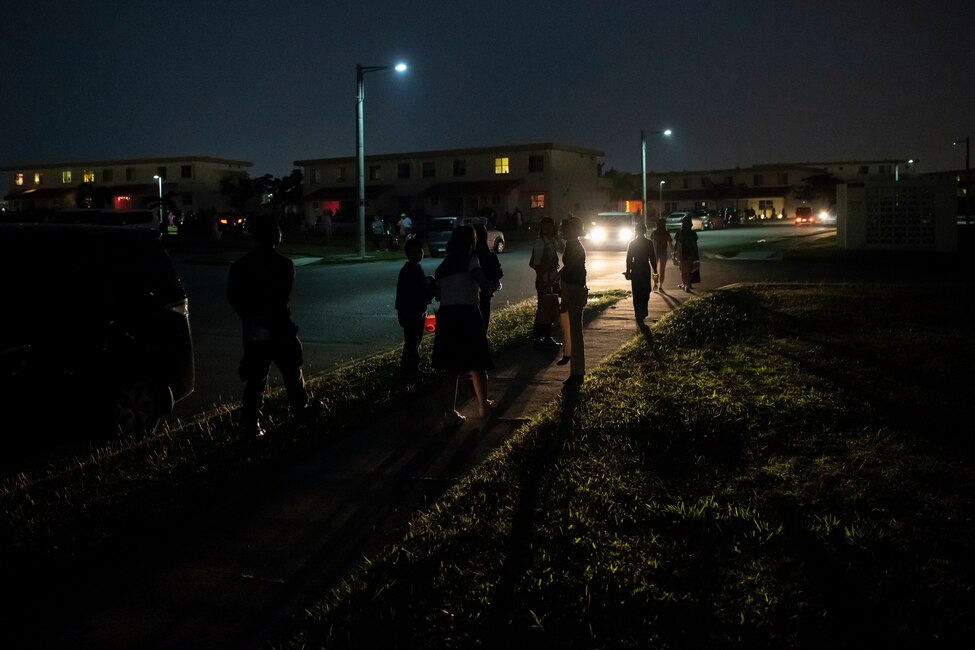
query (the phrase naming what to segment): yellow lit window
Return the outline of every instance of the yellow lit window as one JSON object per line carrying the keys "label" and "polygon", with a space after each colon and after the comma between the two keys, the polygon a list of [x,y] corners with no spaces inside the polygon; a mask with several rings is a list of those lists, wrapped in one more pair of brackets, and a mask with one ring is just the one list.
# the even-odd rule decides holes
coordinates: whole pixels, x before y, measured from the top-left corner
{"label": "yellow lit window", "polygon": [[37,185],[42,185],[44,181],[44,177],[42,173],[35,173],[34,176],[34,184]]}
{"label": "yellow lit window", "polygon": [[495,159],[495,174],[506,174],[510,173],[509,166],[509,157],[499,157]]}
{"label": "yellow lit window", "polygon": [[15,185],[20,186],[24,185],[24,174],[22,173],[16,173],[15,176]]}
{"label": "yellow lit window", "polygon": [[72,182],[72,172],[69,170],[62,172],[62,183],[67,184]]}
{"label": "yellow lit window", "polygon": [[544,192],[539,194],[534,194],[530,195],[530,209],[544,209],[545,205],[545,196]]}
{"label": "yellow lit window", "polygon": [[83,170],[83,181],[87,183],[95,183],[95,172],[91,170]]}

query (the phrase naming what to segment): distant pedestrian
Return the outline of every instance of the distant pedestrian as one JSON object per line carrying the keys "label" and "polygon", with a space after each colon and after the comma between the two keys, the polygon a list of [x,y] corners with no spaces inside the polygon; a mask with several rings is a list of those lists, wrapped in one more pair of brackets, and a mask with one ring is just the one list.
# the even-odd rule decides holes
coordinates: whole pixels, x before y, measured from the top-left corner
{"label": "distant pedestrian", "polygon": [[583,333],[583,312],[588,299],[588,289],[586,283],[586,252],[579,239],[584,233],[583,223],[579,217],[572,216],[562,222],[562,237],[566,242],[562,259],[563,265],[559,273],[562,296],[562,304],[561,311],[566,314],[568,322],[568,338],[571,355],[565,355],[560,363],[570,363],[570,375],[563,383],[567,386],[583,384],[585,369],[585,349]]}
{"label": "distant pedestrian", "polygon": [[377,251],[387,249],[385,227],[382,220],[378,215],[374,215],[371,225],[371,232],[373,237],[374,247]]}
{"label": "distant pedestrian", "polygon": [[682,219],[681,228],[674,236],[674,260],[680,267],[682,283],[678,286],[686,292],[692,292],[692,286],[694,282],[700,282],[699,263],[698,237],[692,228],[693,224],[691,216],[687,215]]}
{"label": "distant pedestrian", "polygon": [[423,334],[427,308],[433,297],[433,277],[425,275],[419,261],[423,260],[423,249],[421,240],[414,238],[406,242],[404,249],[407,259],[399,273],[396,289],[395,306],[399,323],[404,332],[404,344],[401,360],[401,371],[405,377],[418,374],[420,360],[419,349]]}
{"label": "distant pedestrian", "polygon": [[446,256],[435,272],[437,298],[439,303],[432,358],[432,367],[448,372],[448,401],[446,405],[444,423],[449,428],[459,426],[467,419],[455,409],[460,376],[469,372],[481,417],[487,417],[493,410],[494,401],[487,398],[488,384],[487,371],[494,368],[486,334],[478,307],[480,290],[491,290],[493,286],[484,273],[474,252],[475,232],[470,225],[455,227],[448,243]]}
{"label": "distant pedestrian", "polygon": [[657,261],[652,242],[646,238],[646,226],[641,220],[634,225],[634,237],[629,244],[626,253],[624,277],[631,282],[631,290],[635,316],[637,320],[641,322],[645,320],[649,313],[649,302],[652,286],[652,280]]}
{"label": "distant pedestrian", "polygon": [[487,333],[491,310],[491,304],[493,296],[496,292],[501,290],[502,285],[501,280],[503,276],[503,272],[499,258],[489,247],[487,229],[483,224],[474,224],[476,238],[475,253],[487,279],[497,286],[494,290],[480,290],[479,307],[485,330]]}
{"label": "distant pedestrian", "polygon": [[281,240],[281,230],[276,218],[270,214],[254,218],[251,228],[255,241],[255,248],[234,262],[230,268],[227,289],[228,300],[243,323],[243,355],[239,368],[239,377],[245,382],[240,420],[244,436],[259,437],[264,435],[261,418],[270,367],[273,362],[281,373],[294,418],[301,423],[310,419],[321,411],[322,403],[312,399],[306,389],[302,370],[303,362],[302,345],[297,335],[298,327],[293,321],[290,309],[290,300],[295,274],[294,262],[275,251]]}
{"label": "distant pedestrian", "polygon": [[657,263],[656,271],[653,284],[653,288],[664,292],[664,284],[666,269],[668,261],[673,254],[673,241],[669,233],[666,228],[666,220],[662,218],[657,220],[656,226],[651,235],[651,239],[656,257]]}
{"label": "distant pedestrian", "polygon": [[413,226],[412,220],[406,213],[402,213],[397,225],[400,239],[401,242],[405,242],[407,236],[412,234]]}
{"label": "distant pedestrian", "polygon": [[559,299],[560,291],[558,270],[559,266],[559,255],[564,249],[565,242],[558,237],[553,218],[544,216],[539,223],[538,236],[533,246],[529,264],[535,272],[535,283],[537,302],[533,334],[533,348],[550,353],[562,345],[552,337],[552,326],[559,318]]}
{"label": "distant pedestrian", "polygon": [[324,229],[325,238],[327,243],[331,243],[333,235],[333,217],[331,209],[326,208],[323,212],[322,217],[322,222]]}

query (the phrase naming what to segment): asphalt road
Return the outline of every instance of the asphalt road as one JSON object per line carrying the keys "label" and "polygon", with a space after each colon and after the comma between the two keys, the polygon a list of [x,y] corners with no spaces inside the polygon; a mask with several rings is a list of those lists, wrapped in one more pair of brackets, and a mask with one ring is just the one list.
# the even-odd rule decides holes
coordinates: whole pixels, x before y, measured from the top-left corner
{"label": "asphalt road", "polygon": [[[395,283],[402,261],[332,265],[311,264],[298,266],[292,306],[305,352],[306,375],[322,372],[355,359],[398,346],[402,340],[394,309]],[[185,418],[211,406],[239,400],[242,386],[236,371],[241,352],[240,325],[224,296],[228,267],[190,264],[177,252],[172,256],[189,295],[196,364],[196,386],[193,394],[176,405],[175,418]],[[744,242],[810,235],[826,228],[796,228],[787,222],[765,226],[752,225],[700,233],[702,255]],[[493,300],[496,309],[534,296],[534,274],[528,265],[529,243],[512,244],[500,257],[504,271],[503,288]],[[736,281],[761,281],[770,278],[770,262],[759,259],[729,262],[707,258],[703,263],[703,288],[712,288]],[[624,267],[622,250],[596,250],[590,246],[587,252],[588,285],[593,290],[630,287],[621,274]],[[421,264],[427,274],[432,274],[441,260],[427,257]],[[676,288],[680,275],[673,269],[666,286]],[[276,370],[272,370],[271,385],[280,384]]]}

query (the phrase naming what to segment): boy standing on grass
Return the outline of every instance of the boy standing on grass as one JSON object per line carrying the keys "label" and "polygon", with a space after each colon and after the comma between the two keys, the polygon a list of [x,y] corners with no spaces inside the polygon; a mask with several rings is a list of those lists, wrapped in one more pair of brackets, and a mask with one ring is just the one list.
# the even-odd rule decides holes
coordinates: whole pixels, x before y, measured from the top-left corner
{"label": "boy standing on grass", "polygon": [[401,361],[401,371],[405,376],[416,375],[419,369],[419,348],[422,338],[427,307],[432,299],[433,278],[425,276],[420,263],[423,257],[422,242],[415,237],[405,241],[404,250],[407,259],[398,276],[395,304],[399,323],[404,331],[404,344]]}

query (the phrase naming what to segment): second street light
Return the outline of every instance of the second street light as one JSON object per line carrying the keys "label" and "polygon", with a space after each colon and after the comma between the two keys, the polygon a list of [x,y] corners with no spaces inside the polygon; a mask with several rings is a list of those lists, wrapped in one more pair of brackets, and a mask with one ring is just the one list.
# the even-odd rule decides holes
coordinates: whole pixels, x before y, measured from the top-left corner
{"label": "second street light", "polygon": [[161,233],[167,233],[168,229],[165,223],[163,208],[163,180],[161,176],[157,174],[152,177],[158,181],[159,211],[159,229]]}
{"label": "second street light", "polygon": [[970,155],[970,135],[953,142],[953,147],[963,143],[965,144],[965,183],[963,196],[965,211],[965,221],[966,225],[970,223],[972,214],[970,194],[971,194],[971,178]]}
{"label": "second street light", "polygon": [[662,198],[663,188],[666,181],[662,179],[659,183],[659,191],[658,214],[658,220],[662,220],[663,216],[662,212],[663,204]]}
{"label": "second street light", "polygon": [[[365,73],[390,69],[390,66],[364,66],[358,63],[356,67],[357,79],[357,97],[356,104],[357,126],[357,150],[358,182],[357,210],[359,237],[359,255],[360,259],[365,259],[365,189],[364,166],[363,118],[364,85],[363,80]],[[406,63],[399,63],[394,66],[395,71],[402,73],[407,69]]]}
{"label": "second street light", "polygon": [[647,131],[641,130],[642,179],[642,208],[644,224],[649,225],[647,222],[647,181],[646,158],[646,133],[669,136],[673,133],[670,129],[662,130]]}

